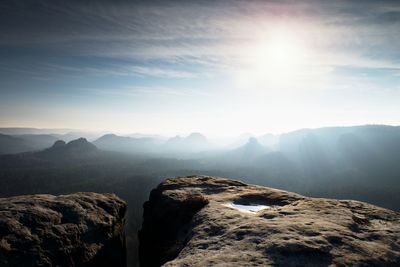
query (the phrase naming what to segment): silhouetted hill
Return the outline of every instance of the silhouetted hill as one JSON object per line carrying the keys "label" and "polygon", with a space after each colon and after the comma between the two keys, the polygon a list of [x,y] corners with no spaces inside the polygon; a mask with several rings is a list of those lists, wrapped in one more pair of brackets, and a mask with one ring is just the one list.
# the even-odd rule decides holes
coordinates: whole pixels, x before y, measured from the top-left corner
{"label": "silhouetted hill", "polygon": [[31,151],[36,151],[44,149],[50,146],[57,140],[54,136],[48,135],[39,135],[33,134],[15,135],[15,136],[0,134],[0,154],[12,154]]}
{"label": "silhouetted hill", "polygon": [[142,154],[160,152],[159,146],[162,141],[158,139],[154,138],[146,137],[139,138],[120,136],[113,134],[106,134],[99,138],[93,142],[99,148],[104,150],[115,151],[134,154]]}
{"label": "silhouetted hill", "polygon": [[269,134],[265,134],[263,135],[262,135],[257,138],[260,143],[260,144],[274,150],[277,149],[278,149],[279,139],[279,135]]}
{"label": "silhouetted hill", "polygon": [[0,134],[0,154],[8,154],[19,153],[27,151],[33,150],[33,147],[29,145],[27,141],[20,138],[2,134]]}
{"label": "silhouetted hill", "polygon": [[369,125],[367,126],[343,127],[335,127],[316,129],[309,129],[301,130],[282,135],[280,138],[280,151],[303,168],[314,175],[324,176],[328,173],[349,170],[353,172],[361,172],[357,175],[366,178],[371,176],[383,176],[387,179],[394,174],[393,171],[398,174],[400,169],[397,163],[400,158],[400,127],[376,125]]}
{"label": "silhouetted hill", "polygon": [[252,137],[253,138],[249,138],[248,142],[246,144],[241,147],[238,148],[233,152],[244,155],[242,156],[244,157],[249,157],[251,158],[256,157],[260,155],[264,154],[269,151],[268,150],[266,147],[262,146],[256,138]]}
{"label": "silhouetted hill", "polygon": [[61,140],[56,141],[53,146],[40,152],[37,152],[36,155],[41,158],[52,159],[50,160],[59,159],[65,160],[78,159],[82,159],[90,157],[98,156],[98,150],[96,146],[89,142],[84,138],[80,138],[66,143]]}
{"label": "silhouetted hill", "polygon": [[43,166],[68,163],[73,164],[80,164],[84,162],[94,162],[106,158],[111,158],[107,152],[99,151],[96,146],[89,142],[84,138],[80,138],[66,143],[61,140],[56,141],[51,147],[40,151],[20,153],[18,154],[12,154],[0,156],[0,165],[9,168],[27,168],[35,166]]}
{"label": "silhouetted hill", "polygon": [[208,140],[205,136],[199,133],[193,133],[186,137],[184,137],[176,136],[169,139],[167,141],[164,146],[167,151],[172,152],[194,153],[208,150],[213,148],[213,146]]}
{"label": "silhouetted hill", "polygon": [[54,142],[58,140],[57,138],[52,135],[44,134],[25,134],[23,135],[18,135],[14,136],[24,140],[31,146],[36,150],[39,150],[50,147]]}
{"label": "silhouetted hill", "polygon": [[58,139],[59,140],[63,140],[67,142],[83,137],[89,140],[95,140],[103,135],[103,133],[94,132],[80,131],[72,131],[62,134],[56,134],[52,133],[51,135]]}
{"label": "silhouetted hill", "polygon": [[221,162],[223,165],[240,166],[252,164],[257,158],[268,153],[269,149],[261,145],[256,138],[252,137],[251,136],[245,144],[235,149],[229,151],[215,158],[215,162]]}
{"label": "silhouetted hill", "polygon": [[[177,136],[170,138],[166,141],[158,137],[138,137],[120,136],[113,134],[108,134],[104,135],[93,142],[98,147],[104,150],[115,151],[134,154],[148,154],[169,155],[174,154],[178,156],[186,155],[189,153],[195,153],[208,150],[213,148],[212,144],[208,141],[206,137],[199,133],[193,133],[186,137]],[[182,155],[178,154],[182,152]]]}

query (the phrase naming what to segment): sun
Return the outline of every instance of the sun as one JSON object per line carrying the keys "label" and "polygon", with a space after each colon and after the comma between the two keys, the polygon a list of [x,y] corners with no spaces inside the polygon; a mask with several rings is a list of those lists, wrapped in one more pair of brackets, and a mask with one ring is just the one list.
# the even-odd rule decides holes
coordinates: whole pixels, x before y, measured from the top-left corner
{"label": "sun", "polygon": [[246,85],[255,84],[282,85],[294,80],[302,71],[303,66],[306,64],[306,58],[307,52],[302,39],[293,32],[279,30],[281,31],[274,31],[263,37],[256,40],[245,49],[245,63],[240,75]]}
{"label": "sun", "polygon": [[252,53],[253,66],[251,66],[252,70],[257,77],[262,80],[274,82],[278,82],[280,80],[293,78],[300,69],[301,65],[304,63],[305,49],[301,43],[301,41],[294,33],[286,32],[279,32],[270,35],[265,39],[256,44]]}

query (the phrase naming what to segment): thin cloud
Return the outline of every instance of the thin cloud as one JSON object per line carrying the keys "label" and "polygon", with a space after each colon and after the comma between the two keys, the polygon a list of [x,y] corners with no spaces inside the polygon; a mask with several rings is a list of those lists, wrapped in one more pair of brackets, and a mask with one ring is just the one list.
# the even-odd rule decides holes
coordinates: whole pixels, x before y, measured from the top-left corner
{"label": "thin cloud", "polygon": [[69,73],[72,75],[82,75],[83,72],[87,75],[100,76],[141,76],[145,77],[148,76],[152,77],[169,78],[196,78],[197,74],[196,73],[168,68],[152,67],[125,65],[126,66],[116,65],[108,65],[102,68],[94,67],[81,67],[52,64],[44,64],[42,68],[48,71],[53,70],[63,73]]}
{"label": "thin cloud", "polygon": [[150,96],[154,97],[159,96],[183,96],[187,97],[200,96],[206,97],[211,95],[210,94],[199,90],[184,88],[177,89],[172,87],[152,86],[124,86],[122,87],[106,89],[91,88],[81,89],[91,93],[99,95],[118,96],[138,97],[139,96]]}
{"label": "thin cloud", "polygon": [[[279,24],[283,24],[294,30],[303,32],[311,42],[315,52],[323,55],[320,62],[312,62],[313,66],[319,64],[321,68],[348,66],[371,68],[399,68],[400,48],[399,5],[392,2],[362,1],[330,2],[312,1],[212,1],[205,3],[197,1],[120,1],[113,3],[107,1],[81,2],[40,1],[32,5],[29,9],[18,1],[4,1],[0,14],[0,47],[14,45],[22,49],[26,46],[53,51],[61,57],[81,57],[83,61],[88,57],[101,58],[105,61],[126,59],[148,61],[173,62],[178,60],[187,66],[197,66],[207,68],[208,72],[223,72],[231,69],[240,70],[247,43],[256,42],[258,38]],[[84,67],[77,70],[96,75],[133,75],[170,78],[198,78],[199,73],[156,66],[138,65],[140,66],[106,68]]]}

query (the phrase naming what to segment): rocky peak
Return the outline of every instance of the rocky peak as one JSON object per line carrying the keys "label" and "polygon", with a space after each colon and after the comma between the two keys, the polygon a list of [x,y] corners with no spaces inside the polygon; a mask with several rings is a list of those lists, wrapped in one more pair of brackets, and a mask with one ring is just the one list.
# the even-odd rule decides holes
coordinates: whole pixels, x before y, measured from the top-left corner
{"label": "rocky peak", "polygon": [[54,148],[58,148],[63,147],[66,145],[66,142],[62,140],[57,140],[53,145],[52,147]]}
{"label": "rocky peak", "polygon": [[48,150],[67,151],[72,150],[91,151],[96,151],[97,147],[91,143],[87,141],[88,140],[84,138],[80,138],[71,141],[67,143],[65,141],[61,140],[56,141],[51,148],[47,149]]}
{"label": "rocky peak", "polygon": [[207,176],[192,176],[168,179],[151,192],[149,201],[145,203],[142,229],[139,233],[140,247],[139,251],[141,266],[213,266],[217,265],[234,266],[398,266],[400,262],[400,214],[396,212],[361,202],[349,200],[338,200],[306,197],[293,193],[260,186],[248,185],[237,181]]}
{"label": "rocky peak", "polygon": [[82,193],[58,196],[48,195],[29,195],[6,198],[0,198],[0,266],[19,266],[23,267],[36,266],[114,266],[121,267],[126,265],[124,223],[124,216],[126,208],[126,203],[112,194]]}
{"label": "rocky peak", "polygon": [[207,138],[203,135],[200,133],[191,133],[190,135],[185,138],[189,140],[196,141],[207,142]]}
{"label": "rocky peak", "polygon": [[114,134],[110,133],[111,134],[106,134],[97,139],[98,140],[112,140],[116,138],[120,138],[122,136],[118,136]]}
{"label": "rocky peak", "polygon": [[250,137],[245,145],[245,146],[250,147],[258,147],[262,145],[258,142],[257,138],[253,137]]}
{"label": "rocky peak", "polygon": [[67,143],[60,140],[55,142],[53,146],[40,152],[37,154],[40,158],[44,158],[50,160],[71,160],[92,157],[98,155],[98,150],[96,146],[88,141],[84,138],[78,138],[80,139],[73,140]]}
{"label": "rocky peak", "polygon": [[96,146],[89,142],[88,142],[86,138],[78,138],[78,139],[70,141],[66,146],[71,149],[75,148],[84,149],[95,150],[97,149]]}

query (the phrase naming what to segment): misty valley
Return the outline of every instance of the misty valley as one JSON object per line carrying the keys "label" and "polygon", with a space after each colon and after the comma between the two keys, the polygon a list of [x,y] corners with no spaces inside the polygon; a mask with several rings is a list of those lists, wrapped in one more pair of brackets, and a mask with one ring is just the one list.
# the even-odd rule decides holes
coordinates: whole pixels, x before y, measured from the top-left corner
{"label": "misty valley", "polygon": [[166,138],[150,136],[120,136],[109,134],[94,138],[80,133],[76,136],[72,133],[54,134],[50,132],[38,134],[28,134],[20,129],[3,129],[0,139],[0,197],[6,197],[30,194],[51,194],[56,195],[83,192],[114,193],[127,202],[126,231],[127,256],[129,266],[136,266],[138,262],[138,243],[137,232],[141,229],[143,213],[143,203],[148,200],[151,190],[168,177],[205,175],[229,178],[247,183],[281,189],[312,197],[360,200],[397,211],[400,211],[400,127],[377,125],[348,127],[336,127],[300,130],[279,135],[246,136],[238,137],[232,144],[222,145],[211,141],[202,134],[196,133],[183,137]]}

